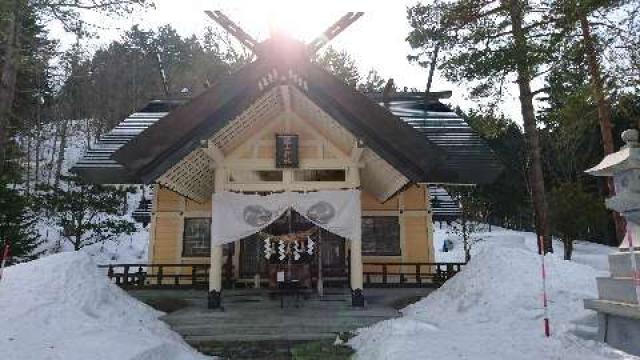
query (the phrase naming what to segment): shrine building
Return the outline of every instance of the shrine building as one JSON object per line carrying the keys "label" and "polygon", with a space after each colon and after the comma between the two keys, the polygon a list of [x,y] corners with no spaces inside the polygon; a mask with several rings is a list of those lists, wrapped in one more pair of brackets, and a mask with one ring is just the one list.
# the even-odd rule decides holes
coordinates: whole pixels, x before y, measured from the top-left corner
{"label": "shrine building", "polygon": [[472,129],[433,94],[401,92],[363,95],[310,60],[318,45],[309,45],[285,36],[274,36],[262,42],[251,44],[256,60],[222,79],[194,98],[154,100],[99,139],[71,170],[90,182],[105,184],[153,184],[153,193],[148,260],[150,264],[210,264],[208,275],[209,307],[216,308],[222,303],[223,280],[227,279],[237,286],[267,287],[292,278],[311,289],[342,281],[351,289],[353,306],[364,306],[363,277],[365,263],[434,263],[433,226],[428,184],[486,184],[494,180],[502,169],[494,154]]}

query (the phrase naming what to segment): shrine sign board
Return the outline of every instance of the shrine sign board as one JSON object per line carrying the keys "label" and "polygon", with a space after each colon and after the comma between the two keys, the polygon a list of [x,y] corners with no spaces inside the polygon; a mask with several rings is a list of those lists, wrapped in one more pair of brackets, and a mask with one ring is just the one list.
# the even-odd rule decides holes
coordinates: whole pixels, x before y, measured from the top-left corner
{"label": "shrine sign board", "polygon": [[290,135],[276,134],[276,168],[297,168],[299,165],[299,154],[298,135]]}

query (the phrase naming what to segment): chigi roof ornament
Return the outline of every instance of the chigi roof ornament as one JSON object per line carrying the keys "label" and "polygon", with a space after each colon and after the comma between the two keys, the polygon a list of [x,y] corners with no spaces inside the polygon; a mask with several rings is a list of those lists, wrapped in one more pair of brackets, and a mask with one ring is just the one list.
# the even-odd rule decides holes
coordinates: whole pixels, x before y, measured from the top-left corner
{"label": "chigi roof ornament", "polygon": [[291,53],[298,51],[303,56],[310,57],[326,45],[333,39],[362,16],[365,12],[348,12],[329,27],[312,41],[307,44],[289,38],[281,32],[273,32],[270,39],[260,42],[257,41],[239,26],[227,17],[222,11],[218,10],[213,11],[205,10],[206,14],[240,42],[240,43],[259,57],[272,55],[282,53],[281,51],[273,51],[283,47],[287,48],[288,57],[291,57]]}

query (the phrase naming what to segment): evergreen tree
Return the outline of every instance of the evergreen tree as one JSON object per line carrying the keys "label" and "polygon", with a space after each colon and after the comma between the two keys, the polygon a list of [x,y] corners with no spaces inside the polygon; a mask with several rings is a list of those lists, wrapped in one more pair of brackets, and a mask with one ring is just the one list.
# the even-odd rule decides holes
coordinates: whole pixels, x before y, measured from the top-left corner
{"label": "evergreen tree", "polygon": [[[531,193],[537,234],[543,238],[544,252],[553,251],[548,221],[547,206],[539,134],[533,100],[536,91],[532,90],[531,84],[545,62],[553,46],[548,40],[550,22],[543,16],[535,16],[540,9],[536,9],[534,3],[522,0],[492,1],[458,0],[444,4],[425,5],[419,4],[407,10],[412,30],[407,39],[413,48],[419,49],[439,47],[439,56],[443,58],[441,68],[448,79],[455,81],[467,81],[476,83],[474,91],[475,95],[502,96],[504,81],[515,78],[518,88],[527,148],[527,160]],[[440,13],[439,17],[432,16]]]}
{"label": "evergreen tree", "polygon": [[361,79],[359,71],[354,60],[348,52],[344,51],[338,51],[329,45],[322,53],[316,55],[314,61],[326,70],[334,75],[351,87],[356,88]]}
{"label": "evergreen tree", "polygon": [[37,214],[33,211],[28,197],[20,193],[19,191],[12,188],[4,181],[0,177],[0,252],[4,250],[5,245],[8,241],[10,248],[10,253],[14,262],[18,262],[33,259],[42,253],[38,249],[43,242],[40,238],[35,227],[38,220]]}
{"label": "evergreen tree", "polygon": [[470,111],[462,115],[466,122],[484,138],[504,167],[503,171],[493,183],[478,186],[469,194],[475,197],[486,207],[487,214],[486,219],[488,223],[510,228],[529,231],[533,230],[532,225],[531,202],[527,180],[525,138],[520,127],[511,120],[502,115],[497,115],[490,111]]}
{"label": "evergreen tree", "polygon": [[365,93],[374,93],[378,92],[378,93],[382,92],[384,88],[386,83],[385,79],[381,77],[377,71],[372,68],[367,74],[366,78],[357,86],[359,91]]}
{"label": "evergreen tree", "polygon": [[26,50],[30,44],[32,38],[29,36],[35,25],[53,20],[58,21],[67,31],[76,31],[81,28],[86,29],[84,17],[81,16],[81,12],[96,11],[111,16],[122,16],[130,13],[140,6],[145,7],[150,5],[150,1],[144,0],[125,0],[121,1],[103,0],[78,0],[65,2],[46,0],[31,1],[27,0],[6,0],[0,2],[0,66],[0,172],[2,172],[10,155],[15,132],[12,126],[11,121],[14,116],[13,108],[19,92],[17,86],[18,75],[29,61],[23,61],[34,56]]}
{"label": "evergreen tree", "polygon": [[[611,107],[610,101],[603,77],[603,70],[601,66],[601,47],[598,43],[598,38],[594,33],[594,25],[590,19],[591,15],[612,11],[620,5],[622,1],[614,0],[556,0],[552,2],[555,18],[562,35],[568,37],[568,41],[572,41],[578,28],[581,48],[589,75],[590,90],[597,108],[598,120],[601,133],[603,150],[605,155],[615,152]],[[612,211],[617,237],[620,242],[626,232],[624,219],[618,214]],[[612,178],[606,182],[608,196],[616,195]],[[620,35],[620,31],[614,27],[616,35]],[[609,26],[608,31],[612,31]]]}
{"label": "evergreen tree", "polygon": [[77,250],[89,245],[116,238],[121,234],[131,234],[136,230],[133,222],[119,218],[123,200],[127,193],[134,192],[133,188],[119,188],[108,186],[84,183],[80,178],[73,176],[63,176],[61,187],[42,186],[38,199],[50,219],[62,230],[63,238]]}
{"label": "evergreen tree", "polygon": [[564,244],[564,260],[571,260],[573,249],[573,244],[576,239],[583,239],[592,240],[601,236],[598,230],[604,228],[607,217],[607,212],[604,206],[604,202],[583,189],[580,185],[570,183],[557,186],[550,192],[550,218],[553,231],[561,238]]}

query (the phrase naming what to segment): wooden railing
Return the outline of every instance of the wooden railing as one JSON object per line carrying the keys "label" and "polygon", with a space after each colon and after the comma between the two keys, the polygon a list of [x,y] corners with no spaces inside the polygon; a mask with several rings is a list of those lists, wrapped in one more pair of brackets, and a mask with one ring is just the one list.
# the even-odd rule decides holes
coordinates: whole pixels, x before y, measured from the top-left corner
{"label": "wooden railing", "polygon": [[[209,264],[112,264],[108,265],[99,265],[98,268],[107,269],[107,275],[115,284],[125,288],[207,288],[210,268]],[[223,279],[226,284],[230,283],[233,272],[233,268],[229,266],[223,266]]]}
{"label": "wooden railing", "polygon": [[439,286],[459,272],[466,263],[428,263],[406,262],[401,263],[375,262],[367,262],[363,264],[363,278],[365,287],[418,287]]}
{"label": "wooden railing", "polygon": [[[209,264],[111,264],[97,266],[103,269],[107,269],[107,275],[115,284],[125,288],[187,288],[206,289],[208,284]],[[412,263],[364,262],[363,267],[363,278],[365,287],[420,287],[439,286],[460,271],[464,263]],[[345,282],[344,286],[349,286],[349,266],[327,269],[323,269],[325,281],[338,282]],[[234,282],[233,276],[234,270],[232,266],[227,265],[223,267],[223,287],[232,287]],[[311,279],[317,279],[317,272],[312,268]]]}

